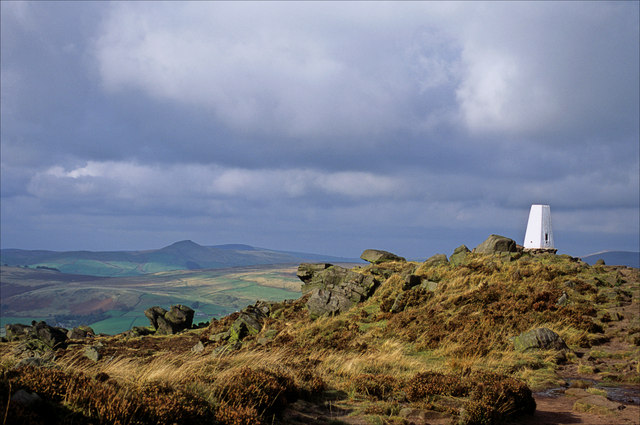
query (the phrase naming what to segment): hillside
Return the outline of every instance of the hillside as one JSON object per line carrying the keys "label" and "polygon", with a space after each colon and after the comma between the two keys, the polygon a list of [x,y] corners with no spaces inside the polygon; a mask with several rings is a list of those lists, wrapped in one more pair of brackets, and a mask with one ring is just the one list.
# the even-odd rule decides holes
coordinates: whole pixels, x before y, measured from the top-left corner
{"label": "hillside", "polygon": [[[438,255],[419,263],[381,257],[370,264],[349,269],[325,264],[302,264],[298,269],[304,295],[295,301],[257,303],[203,327],[164,336],[160,327],[140,328],[115,336],[99,337],[78,329],[72,341],[62,337],[58,343],[36,335],[46,334],[46,325],[39,324],[13,331],[13,342],[0,343],[0,364],[4,371],[0,386],[0,407],[14,423],[42,423],[55,417],[74,424],[107,423],[334,424],[450,424],[537,423],[638,424],[640,416],[640,269],[612,266],[593,266],[566,255],[524,252],[504,240],[480,246],[473,253],[461,246],[451,256]],[[39,403],[25,409],[24,395],[14,396],[20,390],[38,393]],[[173,309],[164,313],[165,320],[181,323]],[[16,401],[6,406],[11,394]]]}
{"label": "hillside", "polygon": [[359,260],[315,254],[277,251],[237,244],[210,246],[203,246],[189,240],[184,240],[159,249],[140,251],[114,251],[102,252],[80,251],[59,252],[55,251],[7,249],[0,250],[0,263],[7,266],[49,267],[65,273],[99,276],[132,276],[174,270],[184,270],[213,269],[256,265],[293,264],[309,261],[352,262]]}
{"label": "hillside", "polygon": [[101,277],[63,273],[51,270],[0,266],[0,322],[3,326],[0,335],[4,335],[4,325],[8,323],[28,323],[32,320],[45,320],[54,326],[73,327],[83,324],[92,326],[96,331],[111,334],[120,333],[133,327],[148,323],[143,310],[155,305],[187,304],[197,309],[197,321],[204,321],[232,313],[259,299],[277,301],[300,297],[300,282],[295,276],[296,266],[263,265],[220,269],[178,270],[127,277]]}

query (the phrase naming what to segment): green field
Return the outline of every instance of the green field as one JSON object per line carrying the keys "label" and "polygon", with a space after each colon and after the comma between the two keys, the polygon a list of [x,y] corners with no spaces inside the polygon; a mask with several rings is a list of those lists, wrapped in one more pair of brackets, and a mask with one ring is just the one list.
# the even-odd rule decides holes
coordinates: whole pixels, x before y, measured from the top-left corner
{"label": "green field", "polygon": [[195,309],[194,323],[207,322],[214,317],[218,318],[239,310],[258,300],[276,301],[299,298],[300,294],[300,282],[295,275],[295,267],[269,265],[226,269],[166,271],[149,275],[110,278],[72,275],[49,270],[3,267],[0,279],[0,297],[2,305],[0,321],[4,333],[4,325],[11,323],[29,323],[33,320],[44,320],[51,324],[68,328],[83,324],[92,326],[97,333],[116,334],[127,330],[134,326],[149,326],[143,310],[156,305],[168,309],[171,305],[183,304]]}

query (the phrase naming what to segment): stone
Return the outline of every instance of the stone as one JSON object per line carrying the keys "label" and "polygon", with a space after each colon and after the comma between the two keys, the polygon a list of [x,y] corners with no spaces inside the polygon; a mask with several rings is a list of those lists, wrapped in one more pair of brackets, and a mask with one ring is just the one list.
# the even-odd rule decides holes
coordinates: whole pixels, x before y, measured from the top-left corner
{"label": "stone", "polygon": [[22,324],[5,324],[6,339],[9,341],[17,341],[22,340],[29,339],[31,332],[31,326]]}
{"label": "stone", "polygon": [[332,266],[332,264],[326,263],[303,263],[298,266],[298,269],[296,275],[301,281],[305,283],[309,283],[314,274],[321,271],[326,269]]}
{"label": "stone", "polygon": [[370,249],[366,249],[360,256],[361,259],[371,263],[376,264],[385,262],[396,261],[406,262],[406,259],[389,252],[381,250]]}
{"label": "stone", "polygon": [[398,313],[404,310],[405,306],[406,293],[402,291],[396,298],[392,306],[389,311],[394,314]]}
{"label": "stone", "polygon": [[438,282],[430,281],[432,280],[426,280],[428,281],[424,281],[420,286],[420,288],[433,292],[435,292],[438,287]]}
{"label": "stone", "polygon": [[538,349],[542,349],[547,350],[547,349],[564,350],[568,348],[563,339],[556,333],[547,328],[537,328],[523,333],[513,339],[514,349],[518,351],[526,351]]}
{"label": "stone", "polygon": [[154,306],[144,311],[145,315],[150,321],[157,334],[162,335],[168,335],[175,334],[184,330],[192,328],[194,314],[194,310],[187,306],[179,304],[171,306],[170,312],[158,306]]}
{"label": "stone", "polygon": [[170,311],[164,314],[164,318],[169,325],[171,329],[171,334],[174,334],[186,329],[190,329],[192,327],[194,314],[194,310],[189,307],[184,305],[179,304],[177,305],[172,305]]}
{"label": "stone", "polygon": [[33,321],[31,326],[19,324],[9,324],[5,326],[6,334],[8,341],[32,341],[36,340],[40,342],[42,347],[49,349],[66,348],[67,334],[67,330],[63,328],[48,326],[45,321],[37,322]]}
{"label": "stone", "polygon": [[473,251],[474,253],[487,254],[495,254],[505,252],[517,252],[516,242],[511,239],[503,236],[492,234],[486,240],[476,247]]}
{"label": "stone", "polygon": [[604,259],[598,259],[595,263],[595,265],[602,265],[602,266],[606,265]]}
{"label": "stone", "polygon": [[601,395],[591,395],[578,399],[573,406],[573,410],[581,412],[592,413],[602,415],[612,415],[617,413],[620,409],[621,404],[609,400],[605,397]]}
{"label": "stone", "polygon": [[100,357],[102,357],[100,348],[95,346],[85,347],[84,353],[85,357],[95,362],[96,362],[102,358]]}
{"label": "stone", "polygon": [[424,262],[424,266],[429,267],[433,267],[442,264],[448,264],[449,262],[446,255],[444,254],[435,254]]}
{"label": "stone", "polygon": [[568,295],[567,293],[563,291],[562,295],[559,298],[556,304],[558,306],[564,306],[568,304]]}
{"label": "stone", "polygon": [[154,306],[149,308],[144,311],[145,316],[149,319],[151,324],[153,328],[157,330],[159,325],[158,322],[158,318],[164,318],[164,316],[167,311],[159,306]]}
{"label": "stone", "polygon": [[307,303],[307,307],[312,318],[318,317],[324,315],[334,315],[339,314],[347,310],[357,303],[366,300],[375,290],[379,282],[372,276],[363,274],[337,266],[332,267],[315,274],[310,283],[313,287],[310,298]]}
{"label": "stone", "polygon": [[72,329],[67,332],[67,338],[72,339],[83,339],[89,337],[94,337],[95,333],[91,327],[83,325],[83,326],[76,327]]}
{"label": "stone", "polygon": [[371,266],[368,270],[373,275],[379,276],[380,277],[384,280],[388,279],[388,278],[394,274],[394,270],[375,266]]}
{"label": "stone", "polygon": [[466,245],[461,245],[455,249],[449,259],[450,264],[454,266],[458,266],[463,264],[467,261],[468,256],[471,252]]}
{"label": "stone", "polygon": [[199,341],[197,344],[192,347],[191,351],[194,353],[200,353],[205,350],[204,349],[205,347],[202,341]]}
{"label": "stone", "polygon": [[249,335],[256,335],[260,332],[265,321],[269,317],[270,311],[270,304],[263,301],[258,301],[252,306],[248,306],[240,312],[239,316],[234,322],[229,330],[229,335],[228,340],[232,343],[238,341],[240,341]]}
{"label": "stone", "polygon": [[224,331],[226,332],[221,332],[210,336],[209,340],[215,342],[219,342],[223,340],[228,340],[230,337],[230,331]]}

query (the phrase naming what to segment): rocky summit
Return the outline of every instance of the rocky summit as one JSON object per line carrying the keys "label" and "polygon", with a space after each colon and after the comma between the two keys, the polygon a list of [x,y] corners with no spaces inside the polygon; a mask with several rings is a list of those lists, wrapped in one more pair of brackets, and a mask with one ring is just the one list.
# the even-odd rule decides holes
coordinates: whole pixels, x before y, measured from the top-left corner
{"label": "rocky summit", "polygon": [[6,423],[143,424],[210,423],[223,425],[276,424],[476,424],[558,424],[568,422],[591,424],[638,424],[640,405],[636,390],[640,375],[640,271],[636,268],[588,264],[577,258],[546,251],[524,251],[511,239],[493,234],[472,251],[463,244],[449,254],[436,254],[421,261],[408,261],[386,251],[366,250],[361,257],[369,262],[348,268],[327,263],[301,263],[296,273],[301,282],[302,297],[280,302],[257,301],[225,317],[214,318],[198,327],[193,325],[194,310],[187,305],[155,306],[144,311],[151,325],[111,336],[95,334],[90,328],[61,329],[37,321],[29,325],[6,325],[7,338],[0,346],[0,408]]}

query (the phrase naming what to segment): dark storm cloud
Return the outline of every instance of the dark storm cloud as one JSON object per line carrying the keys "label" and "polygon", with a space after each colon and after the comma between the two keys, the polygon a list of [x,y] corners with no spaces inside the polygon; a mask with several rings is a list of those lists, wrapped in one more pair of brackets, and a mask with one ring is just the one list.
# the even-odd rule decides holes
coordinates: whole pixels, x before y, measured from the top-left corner
{"label": "dark storm cloud", "polygon": [[[395,248],[410,256],[476,240],[490,231],[520,238],[530,203],[551,203],[555,221],[572,239],[564,240],[564,248],[578,254],[612,247],[601,245],[615,240],[618,249],[638,249],[638,3],[248,3],[2,2],[2,246],[92,249],[150,247],[188,237],[204,243],[235,242],[354,255],[368,243]],[[585,233],[596,233],[592,248],[584,247]]]}

